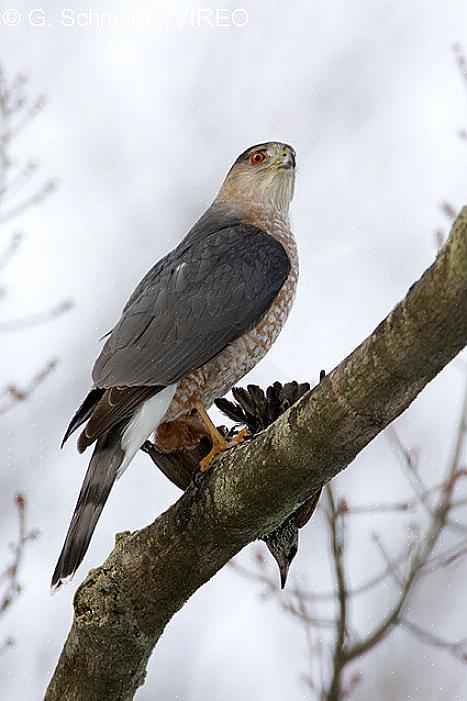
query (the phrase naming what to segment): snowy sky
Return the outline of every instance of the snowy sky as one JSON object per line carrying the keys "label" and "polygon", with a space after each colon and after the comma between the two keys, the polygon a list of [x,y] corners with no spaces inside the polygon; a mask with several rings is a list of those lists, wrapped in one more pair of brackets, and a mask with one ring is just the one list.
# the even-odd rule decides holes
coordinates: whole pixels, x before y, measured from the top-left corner
{"label": "snowy sky", "polygon": [[[434,258],[433,231],[447,225],[438,204],[447,198],[457,209],[465,203],[466,145],[456,135],[467,122],[467,96],[453,57],[453,42],[467,42],[467,5],[461,0],[442,3],[353,0],[284,3],[262,0],[223,3],[218,26],[209,26],[196,11],[217,8],[209,3],[174,2],[174,16],[160,3],[131,3],[101,3],[71,8],[56,3],[30,15],[39,3],[0,5],[0,60],[10,76],[20,72],[28,75],[31,94],[45,93],[50,103],[19,140],[15,156],[39,159],[43,174],[60,180],[58,191],[16,223],[26,235],[22,250],[1,276],[8,293],[0,311],[2,320],[49,308],[65,297],[74,299],[74,310],[38,329],[2,335],[2,383],[25,382],[53,355],[60,359],[58,370],[27,402],[3,418],[0,511],[2,553],[14,534],[13,491],[23,488],[29,500],[28,521],[40,530],[40,539],[28,549],[21,576],[25,592],[0,623],[0,639],[13,634],[18,645],[0,657],[1,699],[41,699],[70,624],[72,595],[89,567],[98,565],[110,550],[115,532],[142,527],[174,501],[178,492],[155,472],[142,454],[113,491],[77,579],[52,599],[47,590],[87,463],[71,442],[61,453],[58,448],[65,426],[89,386],[90,367],[100,347],[99,339],[117,320],[123,303],[143,273],[178,241],[209,204],[234,158],[250,144],[273,139],[292,143],[298,152],[297,190],[291,213],[301,257],[301,280],[291,319],[271,352],[249,378],[265,386],[272,380],[316,380],[321,368],[330,370],[374,328]],[[136,699],[232,701],[237,698],[299,701],[309,697],[299,675],[307,669],[303,632],[272,602],[261,601],[259,587],[226,569],[194,596],[170,624],[150,664],[148,681]],[[393,699],[396,687],[411,699],[437,698],[454,699],[467,696],[466,670],[442,653],[418,646],[399,632],[360,666],[365,678],[353,698]],[[405,442],[419,447],[428,477],[435,480],[450,443],[459,406],[462,370],[453,363],[397,423]],[[378,439],[338,481],[339,490],[355,503],[407,493],[384,437]],[[322,525],[319,514],[307,530],[290,581],[305,577],[321,590],[328,583]],[[462,564],[414,600],[428,605],[445,632],[465,636],[451,598],[441,594],[448,584],[459,598],[466,595],[456,584],[466,575]],[[353,531],[350,569],[356,583],[379,564],[368,538],[370,524],[362,519]],[[354,615],[367,628],[390,601],[388,593],[360,605]],[[377,522],[394,549],[404,535],[390,520]],[[7,241],[12,228],[4,226],[0,241]],[[249,563],[251,551],[240,556]]]}

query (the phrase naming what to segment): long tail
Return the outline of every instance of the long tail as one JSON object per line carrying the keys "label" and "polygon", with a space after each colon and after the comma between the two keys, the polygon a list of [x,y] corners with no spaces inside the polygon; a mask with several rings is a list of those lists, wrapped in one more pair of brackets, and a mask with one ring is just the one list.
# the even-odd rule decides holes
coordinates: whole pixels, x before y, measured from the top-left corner
{"label": "long tail", "polygon": [[[52,578],[51,586],[54,591],[71,578],[84,558],[100,515],[115,481],[124,471],[148,437],[162,421],[174,396],[177,385],[173,384],[166,387],[140,405],[127,421],[111,429],[98,439],[83,483],[65,541]],[[89,413],[87,404],[89,396],[78,411],[70,425],[71,431],[86,420]]]}
{"label": "long tail", "polygon": [[52,590],[57,590],[61,585],[72,577],[82,561],[85,555],[98,520],[123,462],[125,455],[121,443],[121,431],[113,429],[99,439],[96,444],[78,499],[68,532],[53,575],[51,584]]}

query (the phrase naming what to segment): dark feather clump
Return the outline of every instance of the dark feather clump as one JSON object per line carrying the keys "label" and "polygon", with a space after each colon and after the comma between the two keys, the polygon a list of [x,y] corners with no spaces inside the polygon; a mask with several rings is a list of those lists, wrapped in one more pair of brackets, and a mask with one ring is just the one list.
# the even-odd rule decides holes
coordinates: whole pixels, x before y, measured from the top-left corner
{"label": "dark feather clump", "polygon": [[250,384],[246,388],[234,387],[232,391],[235,402],[222,398],[215,401],[216,407],[230,419],[246,426],[252,435],[263,430],[273,423],[305,393],[310,390],[310,384],[293,381],[283,385],[277,382],[267,388],[266,392],[258,386]]}
{"label": "dark feather clump", "polygon": [[[277,382],[267,388],[266,392],[256,385],[249,385],[245,388],[233,388],[232,392],[235,402],[223,398],[216,400],[216,406],[233,421],[246,426],[252,435],[263,430],[273,423],[305,393],[310,390],[310,384],[293,381],[283,385]],[[290,565],[298,550],[298,531],[308,522],[318,503],[321,491],[319,490],[286,519],[283,523],[270,533],[265,534],[262,538],[278,565],[280,573],[281,589],[285,586]]]}
{"label": "dark feather clump", "polygon": [[[219,425],[218,430],[227,438],[234,438],[241,426],[246,427],[252,436],[264,430],[273,423],[303,395],[310,390],[310,384],[293,381],[283,385],[278,381],[267,388],[266,392],[258,386],[250,384],[246,388],[236,387],[232,390],[234,402],[221,397],[215,403],[220,411],[238,425],[230,429]],[[265,543],[279,566],[282,589],[285,585],[289,567],[298,550],[298,532],[309,520],[317,505],[321,489],[286,519],[279,527],[261,538]],[[200,461],[210,450],[210,442],[204,438],[200,445],[192,449],[183,449],[167,454],[160,451],[148,440],[142,448],[150,457],[168,479],[183,490],[187,488]]]}

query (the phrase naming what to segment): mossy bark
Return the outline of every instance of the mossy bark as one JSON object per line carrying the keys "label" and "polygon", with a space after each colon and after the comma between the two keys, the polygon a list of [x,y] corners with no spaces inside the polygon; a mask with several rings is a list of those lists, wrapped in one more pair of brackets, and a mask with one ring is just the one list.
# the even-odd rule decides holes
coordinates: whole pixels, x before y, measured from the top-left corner
{"label": "mossy bark", "polygon": [[277,421],[255,439],[220,457],[197,486],[192,485],[172,507],[141,531],[117,535],[115,548],[104,564],[91,572],[75,594],[75,619],[45,697],[46,701],[129,701],[144,680],[147,661],[168,622],[194,592],[207,581],[245,545],[274,528],[327,481],[351,463],[358,453],[414,400],[422,389],[467,344],[467,206],[458,217],[446,244],[420,280],[412,286],[405,298],[359,347]]}

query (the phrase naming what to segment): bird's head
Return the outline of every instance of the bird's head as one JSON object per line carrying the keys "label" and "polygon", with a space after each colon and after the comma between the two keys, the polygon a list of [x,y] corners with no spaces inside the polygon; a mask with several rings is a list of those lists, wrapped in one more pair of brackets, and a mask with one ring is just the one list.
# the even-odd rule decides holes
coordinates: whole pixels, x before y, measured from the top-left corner
{"label": "bird's head", "polygon": [[279,568],[281,585],[282,590],[285,586],[290,566],[298,551],[299,532],[292,516],[274,531],[264,536],[263,539],[273,557],[276,561]]}
{"label": "bird's head", "polygon": [[263,204],[287,212],[294,193],[296,155],[294,149],[285,143],[277,142],[268,142],[253,146],[244,151],[236,160],[229,171],[226,177],[219,194],[219,198],[242,202]]}

